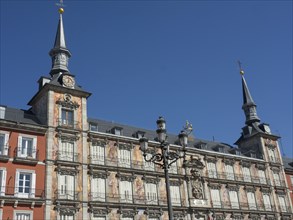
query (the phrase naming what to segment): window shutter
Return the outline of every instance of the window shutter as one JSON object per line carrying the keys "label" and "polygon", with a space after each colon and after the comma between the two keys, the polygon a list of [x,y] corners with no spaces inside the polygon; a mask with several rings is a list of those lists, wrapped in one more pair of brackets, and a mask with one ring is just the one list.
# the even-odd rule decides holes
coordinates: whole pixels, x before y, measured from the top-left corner
{"label": "window shutter", "polygon": [[32,157],[35,158],[36,158],[37,144],[37,138],[35,138],[37,137],[33,138],[33,142],[32,153]]}
{"label": "window shutter", "polygon": [[9,135],[7,132],[4,137],[3,155],[8,155],[8,151],[9,145],[8,143],[9,139]]}
{"label": "window shutter", "polygon": [[217,178],[216,166],[215,163],[210,162],[206,165],[208,165],[208,174],[210,178]]}
{"label": "window shutter", "polygon": [[234,174],[233,167],[230,165],[226,164],[225,167],[227,178],[227,179],[232,180],[234,180]]}
{"label": "window shutter", "polygon": [[15,196],[18,196],[19,188],[19,173],[20,172],[16,171],[15,180]]}
{"label": "window shutter", "polygon": [[280,207],[282,212],[288,211],[286,209],[286,205],[285,198],[282,196],[278,196]]}
{"label": "window shutter", "polygon": [[69,199],[74,199],[75,194],[74,189],[74,176],[70,175],[67,175],[65,176],[66,178],[67,194],[68,196],[69,194]]}
{"label": "window shutter", "polygon": [[98,197],[101,201],[105,201],[106,192],[105,191],[105,179],[101,178],[98,178],[97,181]]}
{"label": "window shutter", "polygon": [[267,211],[272,211],[271,207],[270,196],[267,194],[263,194],[263,197],[265,209]]}
{"label": "window shutter", "polygon": [[255,210],[256,209],[255,198],[254,193],[250,192],[247,193],[247,194],[249,206],[249,208]]}
{"label": "window shutter", "polygon": [[36,174],[34,173],[32,173],[32,177],[31,182],[32,180],[31,185],[31,193],[30,197],[33,198],[35,197],[35,193],[36,183]]}
{"label": "window shutter", "polygon": [[211,189],[211,196],[213,204],[213,207],[219,207],[217,208],[221,207],[221,203],[220,194],[218,189]]}
{"label": "window shutter", "polygon": [[262,184],[266,184],[266,180],[265,173],[263,170],[258,170],[259,177],[261,185]]}
{"label": "window shutter", "polygon": [[250,171],[248,167],[243,167],[243,171],[244,181],[249,182],[251,182],[251,178]]}
{"label": "window shutter", "polygon": [[2,177],[1,178],[2,182],[1,183],[1,190],[0,195],[5,195],[6,180],[6,170],[1,170]]}
{"label": "window shutter", "polygon": [[229,196],[231,204],[231,206],[233,209],[237,208],[235,209],[239,209],[239,205],[237,192],[235,191],[229,191]]}
{"label": "window shutter", "polygon": [[19,136],[18,139],[18,145],[17,156],[21,156],[22,140],[22,136]]}
{"label": "window shutter", "polygon": [[124,185],[124,181],[120,181],[119,184],[119,190],[121,202],[122,200],[124,203],[125,200],[125,196],[124,187],[125,189]]}

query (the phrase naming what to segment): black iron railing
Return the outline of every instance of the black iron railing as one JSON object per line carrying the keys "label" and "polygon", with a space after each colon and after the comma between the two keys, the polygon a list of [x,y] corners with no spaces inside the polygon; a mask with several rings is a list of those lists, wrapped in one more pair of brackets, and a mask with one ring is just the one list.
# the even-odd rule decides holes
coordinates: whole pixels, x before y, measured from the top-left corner
{"label": "black iron railing", "polygon": [[57,160],[67,161],[74,162],[78,162],[78,160],[79,154],[77,153],[66,151],[62,151],[58,150],[57,153]]}
{"label": "black iron railing", "polygon": [[21,146],[19,146],[15,148],[14,153],[14,158],[21,158],[28,159],[39,160],[39,151],[36,147],[24,148]]}
{"label": "black iron railing", "polygon": [[55,193],[55,199],[58,200],[67,200],[78,201],[80,200],[79,196],[79,192],[74,191],[70,190],[56,190]]}
{"label": "black iron railing", "polygon": [[28,198],[39,198],[44,199],[45,195],[45,190],[43,189],[37,189],[29,187],[9,187],[5,186],[7,187],[0,187],[0,196],[3,197],[9,197]]}
{"label": "black iron railing", "polygon": [[75,129],[79,129],[80,128],[79,123],[78,121],[71,120],[59,118],[57,120],[57,125],[65,128]]}

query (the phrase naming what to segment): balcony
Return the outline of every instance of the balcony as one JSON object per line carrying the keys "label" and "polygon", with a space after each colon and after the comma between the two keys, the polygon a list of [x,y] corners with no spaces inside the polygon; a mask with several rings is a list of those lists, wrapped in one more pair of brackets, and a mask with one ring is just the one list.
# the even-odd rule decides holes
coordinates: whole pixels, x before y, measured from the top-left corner
{"label": "balcony", "polygon": [[6,144],[7,145],[0,145],[0,161],[3,162],[7,162],[9,159],[10,150],[10,146]]}
{"label": "balcony", "polygon": [[57,126],[62,128],[69,129],[80,129],[80,125],[78,121],[70,120],[59,118],[57,120]]}
{"label": "balcony", "polygon": [[17,163],[32,165],[36,165],[38,163],[39,159],[39,150],[35,150],[37,149],[32,147],[33,148],[24,149],[21,145],[20,147],[16,147],[14,151],[14,162]]}
{"label": "balcony", "polygon": [[60,200],[69,202],[73,201],[74,202],[78,202],[80,200],[79,197],[79,192],[74,191],[70,190],[56,190],[55,193],[55,200]]}
{"label": "balcony", "polygon": [[280,206],[282,205],[278,206],[280,212],[283,213],[290,213],[291,211],[289,210],[291,210],[289,206]]}
{"label": "balcony", "polygon": [[268,205],[267,204],[263,205],[259,205],[255,203],[238,203],[217,201],[211,201],[212,205],[214,208],[227,209],[245,210],[249,210],[254,211],[252,210],[259,211],[275,211],[275,210],[274,206]]}
{"label": "balcony", "polygon": [[5,189],[1,189],[0,196],[0,201],[4,202],[6,204],[14,204],[14,206],[25,204],[31,204],[31,206],[37,205],[41,205],[44,203],[45,195],[45,190],[43,189],[28,188],[22,187],[5,187]]}
{"label": "balcony", "polygon": [[[163,197],[151,200],[149,198],[148,200],[146,196],[128,195],[126,198],[125,194],[112,194],[106,193],[108,194],[102,193],[98,193],[92,192],[94,193],[89,193],[89,202],[93,205],[97,205],[101,203],[111,203],[111,204],[115,203],[120,204],[118,203],[132,204],[136,204],[156,206],[160,205],[165,206],[167,206],[167,198]],[[172,198],[172,205],[175,206],[184,206],[186,205],[184,200],[178,198],[174,198],[173,200]]]}
{"label": "balcony", "polygon": [[58,164],[69,165],[78,165],[75,163],[78,163],[79,154],[77,153],[65,151],[59,151],[61,150],[57,151],[56,163]]}
{"label": "balcony", "polygon": [[207,171],[205,177],[212,179],[228,180],[233,181],[245,182],[249,183],[262,184],[266,185],[271,183],[270,182],[269,179],[265,178],[261,178],[257,176],[251,176],[239,174],[227,173],[217,172],[211,171]]}

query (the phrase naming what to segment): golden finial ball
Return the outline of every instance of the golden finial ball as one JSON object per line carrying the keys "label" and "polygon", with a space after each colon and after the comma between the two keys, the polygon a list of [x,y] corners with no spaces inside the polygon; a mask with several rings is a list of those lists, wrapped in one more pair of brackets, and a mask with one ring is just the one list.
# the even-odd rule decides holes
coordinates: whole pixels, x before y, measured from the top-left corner
{"label": "golden finial ball", "polygon": [[63,14],[64,13],[64,9],[63,8],[59,8],[59,10],[58,10],[60,14]]}
{"label": "golden finial ball", "polygon": [[241,75],[244,75],[244,71],[242,69],[240,72]]}

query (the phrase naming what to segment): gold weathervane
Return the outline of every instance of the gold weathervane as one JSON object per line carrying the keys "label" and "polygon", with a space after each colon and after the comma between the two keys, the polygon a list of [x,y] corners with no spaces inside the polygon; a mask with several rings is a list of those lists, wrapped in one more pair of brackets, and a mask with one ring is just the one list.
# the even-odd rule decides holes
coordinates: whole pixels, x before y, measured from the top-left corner
{"label": "gold weathervane", "polygon": [[240,74],[243,75],[244,75],[244,72],[241,65],[241,63],[238,59],[237,63],[238,61],[238,65],[240,70]]}
{"label": "gold weathervane", "polygon": [[62,8],[66,6],[63,4],[63,0],[60,0],[60,3],[56,3],[57,6],[59,6],[59,9],[58,10],[60,14],[63,14],[64,12],[64,8]]}

